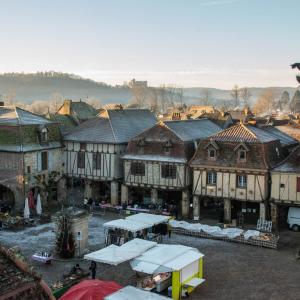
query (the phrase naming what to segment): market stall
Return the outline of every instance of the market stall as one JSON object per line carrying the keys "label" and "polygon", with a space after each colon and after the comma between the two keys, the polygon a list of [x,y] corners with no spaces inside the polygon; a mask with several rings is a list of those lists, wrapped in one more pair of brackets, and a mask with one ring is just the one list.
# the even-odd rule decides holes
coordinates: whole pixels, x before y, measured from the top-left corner
{"label": "market stall", "polygon": [[104,300],[126,300],[130,299],[139,300],[166,300],[171,299],[157,294],[151,293],[135,287],[131,286],[126,286],[118,291],[104,298]]}
{"label": "market stall", "polygon": [[168,293],[172,296],[172,299],[177,300],[186,295],[190,294],[194,289],[205,281],[203,278],[203,255],[197,249],[181,245],[174,245],[160,244],[140,239],[133,239],[133,240],[121,246],[112,245],[100,250],[84,256],[85,259],[92,260],[98,262],[116,265],[129,260],[133,270],[145,275],[137,282],[137,286],[143,290],[150,291],[161,292],[168,289]]}
{"label": "market stall", "polygon": [[159,242],[162,240],[162,236],[168,234],[168,222],[170,218],[169,216],[149,214],[145,213],[140,213],[121,219],[113,220],[103,224],[105,231],[105,244],[108,245],[113,244],[117,245],[121,245],[134,238],[138,237],[138,238],[150,240]]}

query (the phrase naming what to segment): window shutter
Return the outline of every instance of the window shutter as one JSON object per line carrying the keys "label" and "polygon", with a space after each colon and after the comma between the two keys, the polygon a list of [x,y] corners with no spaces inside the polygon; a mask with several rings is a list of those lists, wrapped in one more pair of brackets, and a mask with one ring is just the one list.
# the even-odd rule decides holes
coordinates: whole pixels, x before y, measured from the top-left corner
{"label": "window shutter", "polygon": [[297,177],[297,192],[300,192],[300,177]]}

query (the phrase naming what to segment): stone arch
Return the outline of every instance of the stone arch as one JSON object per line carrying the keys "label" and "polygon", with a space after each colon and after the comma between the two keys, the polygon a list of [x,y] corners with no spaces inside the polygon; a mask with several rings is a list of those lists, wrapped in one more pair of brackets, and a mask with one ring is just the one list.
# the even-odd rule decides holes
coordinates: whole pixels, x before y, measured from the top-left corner
{"label": "stone arch", "polygon": [[14,209],[16,204],[16,200],[15,193],[11,188],[5,185],[1,184],[0,185],[0,208],[3,207],[9,207],[12,209]]}

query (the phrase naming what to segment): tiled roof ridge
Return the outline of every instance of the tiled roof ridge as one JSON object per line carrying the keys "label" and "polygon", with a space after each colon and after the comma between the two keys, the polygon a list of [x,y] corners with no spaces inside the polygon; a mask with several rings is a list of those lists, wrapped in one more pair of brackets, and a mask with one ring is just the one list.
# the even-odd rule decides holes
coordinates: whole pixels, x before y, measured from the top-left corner
{"label": "tiled roof ridge", "polygon": [[17,121],[20,126],[21,123],[18,111],[17,110],[17,106],[14,106],[14,109],[17,117]]}
{"label": "tiled roof ridge", "polygon": [[241,127],[242,125],[244,129],[245,128],[254,138],[258,140],[258,137],[254,134],[256,133],[254,133],[246,126],[242,123],[240,123]]}

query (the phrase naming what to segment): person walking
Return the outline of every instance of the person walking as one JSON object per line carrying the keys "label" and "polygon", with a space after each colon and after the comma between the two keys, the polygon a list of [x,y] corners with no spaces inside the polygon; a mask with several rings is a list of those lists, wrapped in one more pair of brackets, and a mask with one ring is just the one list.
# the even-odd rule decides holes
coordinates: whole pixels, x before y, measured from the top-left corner
{"label": "person walking", "polygon": [[95,279],[96,275],[96,270],[97,266],[95,261],[91,261],[91,265],[89,269],[91,270],[92,275],[92,279]]}

